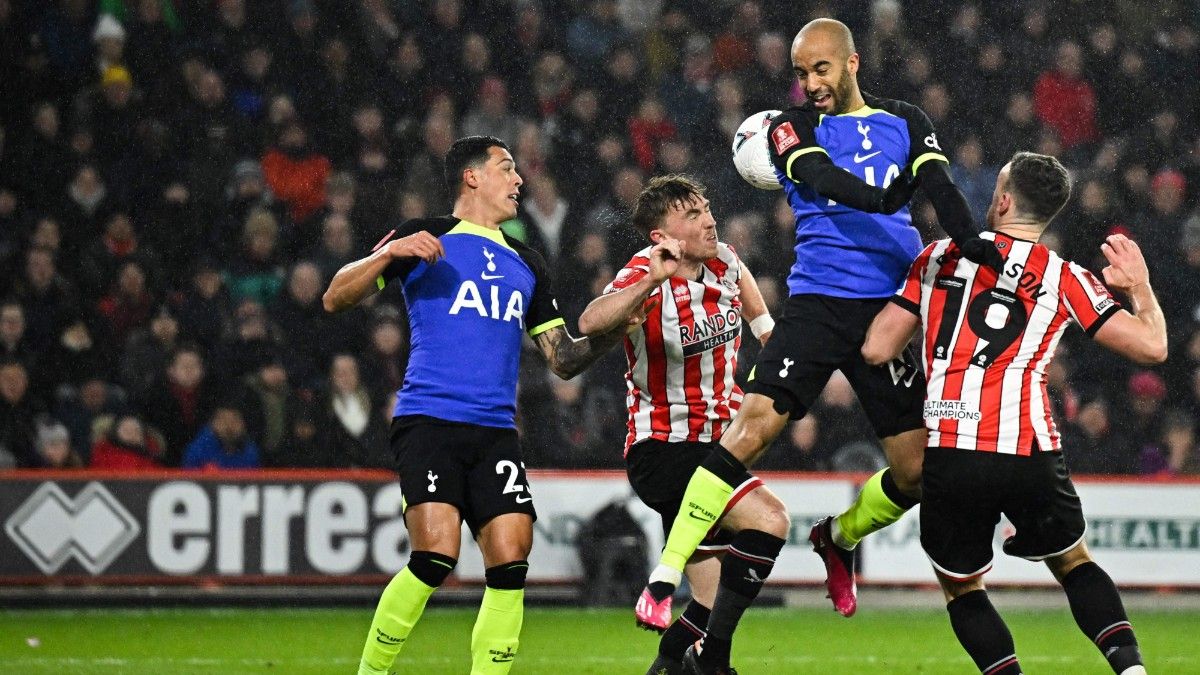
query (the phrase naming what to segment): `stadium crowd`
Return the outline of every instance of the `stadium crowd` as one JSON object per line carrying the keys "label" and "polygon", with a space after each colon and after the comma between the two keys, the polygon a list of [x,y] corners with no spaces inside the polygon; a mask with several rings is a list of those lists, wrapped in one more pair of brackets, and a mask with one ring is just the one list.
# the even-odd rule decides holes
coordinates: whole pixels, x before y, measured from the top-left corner
{"label": "stadium crowd", "polygon": [[[1043,241],[1098,273],[1105,235],[1126,232],[1144,249],[1173,335],[1171,359],[1158,370],[1135,370],[1073,331],[1047,376],[1069,464],[1076,473],[1200,474],[1197,427],[1200,410],[1200,6],[1186,0],[1015,2],[718,0],[49,0],[35,3],[0,0],[0,463],[5,467],[388,467],[387,436],[392,399],[404,376],[408,337],[402,296],[391,288],[363,308],[327,314],[320,298],[332,275],[406,218],[444,213],[450,205],[441,159],[457,136],[488,133],[509,142],[524,180],[521,214],[504,229],[544,253],[554,272],[559,302],[570,323],[643,243],[629,224],[629,207],[649,175],[686,171],[707,185],[721,233],[753,270],[770,306],[777,308],[791,262],[794,222],[779,193],[754,190],[738,178],[728,157],[733,131],[748,114],[798,102],[788,53],[793,33],[810,18],[835,15],[858,34],[865,91],[917,103],[928,113],[951,156],[953,175],[982,224],[998,168],[1018,149],[1057,155],[1073,170],[1075,194]],[[618,467],[625,433],[624,356],[616,349],[590,371],[565,383],[550,376],[539,358],[523,359],[519,414],[529,467]],[[867,469],[884,461],[846,381],[834,378],[813,413],[793,425],[759,468],[814,470]],[[930,207],[918,200],[912,217],[926,239],[942,236]],[[758,349],[745,339],[739,371],[748,372]]]}

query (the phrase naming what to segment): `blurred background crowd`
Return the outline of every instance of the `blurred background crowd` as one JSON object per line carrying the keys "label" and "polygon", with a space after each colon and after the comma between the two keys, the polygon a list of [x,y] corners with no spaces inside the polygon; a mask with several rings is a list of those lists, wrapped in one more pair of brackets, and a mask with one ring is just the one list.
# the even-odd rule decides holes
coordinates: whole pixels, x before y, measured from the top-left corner
{"label": "blurred background crowd", "polygon": [[[733,131],[748,114],[803,101],[790,71],[790,38],[810,18],[834,15],[855,31],[864,91],[917,104],[927,112],[952,160],[953,175],[982,223],[999,166],[1017,149],[1058,155],[1074,172],[1075,196],[1047,233],[1046,244],[1097,273],[1104,265],[1098,247],[1108,233],[1125,232],[1141,244],[1172,332],[1172,356],[1163,367],[1143,371],[1107,354],[1073,330],[1048,374],[1058,425],[1075,472],[1171,475],[1200,472],[1196,433],[1200,394],[1200,4],[1194,0],[1057,0],[1030,2],[711,0],[0,0],[0,467],[387,467],[391,400],[404,375],[408,337],[402,298],[395,288],[342,315],[323,312],[320,295],[337,268],[366,254],[380,237],[404,219],[449,212],[441,159],[455,137],[489,133],[509,142],[525,181],[520,212],[504,229],[541,251],[550,262],[568,325],[644,242],[628,225],[629,207],[649,175],[688,172],[707,184],[723,240],[733,245],[754,272],[771,306],[778,307],[791,257],[795,223],[779,192],[756,191],[738,178],[728,157]],[[521,376],[519,418],[530,467],[620,467],[625,428],[624,358],[619,348],[572,382],[558,381],[531,348]],[[811,414],[783,435],[760,468],[853,471],[877,465],[882,456],[845,380],[836,376]],[[943,236],[928,205],[918,198],[912,216],[926,240]],[[757,351],[746,338],[739,370],[748,371]]]}

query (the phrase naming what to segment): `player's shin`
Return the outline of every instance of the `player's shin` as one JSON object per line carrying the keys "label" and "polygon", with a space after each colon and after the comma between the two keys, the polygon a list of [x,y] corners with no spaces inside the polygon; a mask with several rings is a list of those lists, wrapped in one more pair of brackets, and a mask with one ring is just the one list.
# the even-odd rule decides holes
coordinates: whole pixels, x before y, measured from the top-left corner
{"label": "player's shin", "polygon": [[728,663],[733,634],[744,613],[756,599],[773,568],[775,561],[786,542],[781,538],[759,530],[746,529],[739,532],[734,538],[722,562],[720,580],[713,608],[707,626],[707,633],[700,656],[705,662],[724,665]]}
{"label": "player's shin", "polygon": [[1077,566],[1063,577],[1062,584],[1077,624],[1087,637],[1093,641],[1116,673],[1137,672],[1134,668],[1143,664],[1134,631],[1128,619],[1116,587],[1106,572],[1095,563],[1089,561]]}
{"label": "player's shin", "polygon": [[[741,462],[720,445],[716,445],[711,453],[694,473],[683,496],[680,509],[674,521],[658,565],[651,575],[651,590],[657,601],[667,596],[680,581],[685,564],[721,515],[734,489],[746,476],[746,468]],[[655,584],[669,584],[664,593],[654,587]]]}
{"label": "player's shin", "polygon": [[1016,656],[1013,639],[1006,625],[991,603],[985,590],[980,589],[963,594],[950,601],[947,607],[953,629],[960,643],[968,653],[984,675],[1018,675],[1022,672]]}
{"label": "player's shin", "polygon": [[478,616],[472,632],[471,646],[472,654],[472,675],[508,674],[519,648],[519,638],[523,622],[523,600],[528,564],[527,560],[519,560],[489,568],[485,571],[486,587]]}
{"label": "player's shin", "polygon": [[658,650],[660,658],[676,663],[680,662],[687,647],[705,636],[705,628],[709,620],[711,610],[693,599],[688,605],[683,612],[662,635]]}
{"label": "player's shin", "polygon": [[890,468],[886,468],[869,478],[850,507],[834,519],[831,529],[834,543],[843,549],[851,550],[864,538],[868,535],[890,525],[898,520],[919,501],[902,493],[896,484]]}
{"label": "player's shin", "polygon": [[364,647],[358,675],[376,675],[387,673],[423,612],[428,599],[454,568],[456,562],[454,558],[430,551],[413,551],[407,566],[394,576],[381,595]]}

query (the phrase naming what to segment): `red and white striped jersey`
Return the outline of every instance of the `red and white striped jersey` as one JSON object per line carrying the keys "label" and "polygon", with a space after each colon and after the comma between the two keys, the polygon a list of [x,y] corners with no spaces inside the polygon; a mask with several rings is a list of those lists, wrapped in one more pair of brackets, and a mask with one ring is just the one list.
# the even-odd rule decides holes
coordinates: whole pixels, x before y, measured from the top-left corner
{"label": "red and white striped jersey", "polygon": [[[647,314],[647,320],[623,341],[629,366],[626,376],[629,415],[625,451],[636,442],[650,438],[669,442],[718,440],[742,401],[743,393],[734,380],[741,331],[740,262],[732,248],[720,242],[717,256],[704,264],[700,281],[671,277],[651,293],[648,303],[660,300]],[[639,281],[649,273],[649,246],[635,254],[603,293],[614,293]]]}
{"label": "red and white striped jersey", "polygon": [[1044,373],[1066,328],[1075,321],[1091,336],[1120,308],[1106,287],[1087,270],[1058,256],[1043,245],[988,231],[980,236],[994,241],[1006,260],[1002,274],[964,259],[949,240],[934,241],[918,256],[893,302],[921,316],[924,337],[922,354],[928,381],[924,412],[930,447],[949,447],[1029,456],[1035,448],[1045,451],[1061,451],[1060,439],[1053,420]]}

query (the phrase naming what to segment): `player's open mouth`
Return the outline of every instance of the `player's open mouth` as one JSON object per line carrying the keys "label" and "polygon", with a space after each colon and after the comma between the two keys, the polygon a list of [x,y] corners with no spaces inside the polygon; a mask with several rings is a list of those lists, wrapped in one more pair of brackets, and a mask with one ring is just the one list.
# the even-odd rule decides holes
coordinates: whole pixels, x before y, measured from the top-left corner
{"label": "player's open mouth", "polygon": [[519,193],[512,193],[507,196],[511,200],[515,203],[519,203]]}
{"label": "player's open mouth", "polygon": [[832,102],[832,94],[824,92],[820,92],[815,94],[810,94],[809,98],[816,107],[825,108],[830,106]]}

